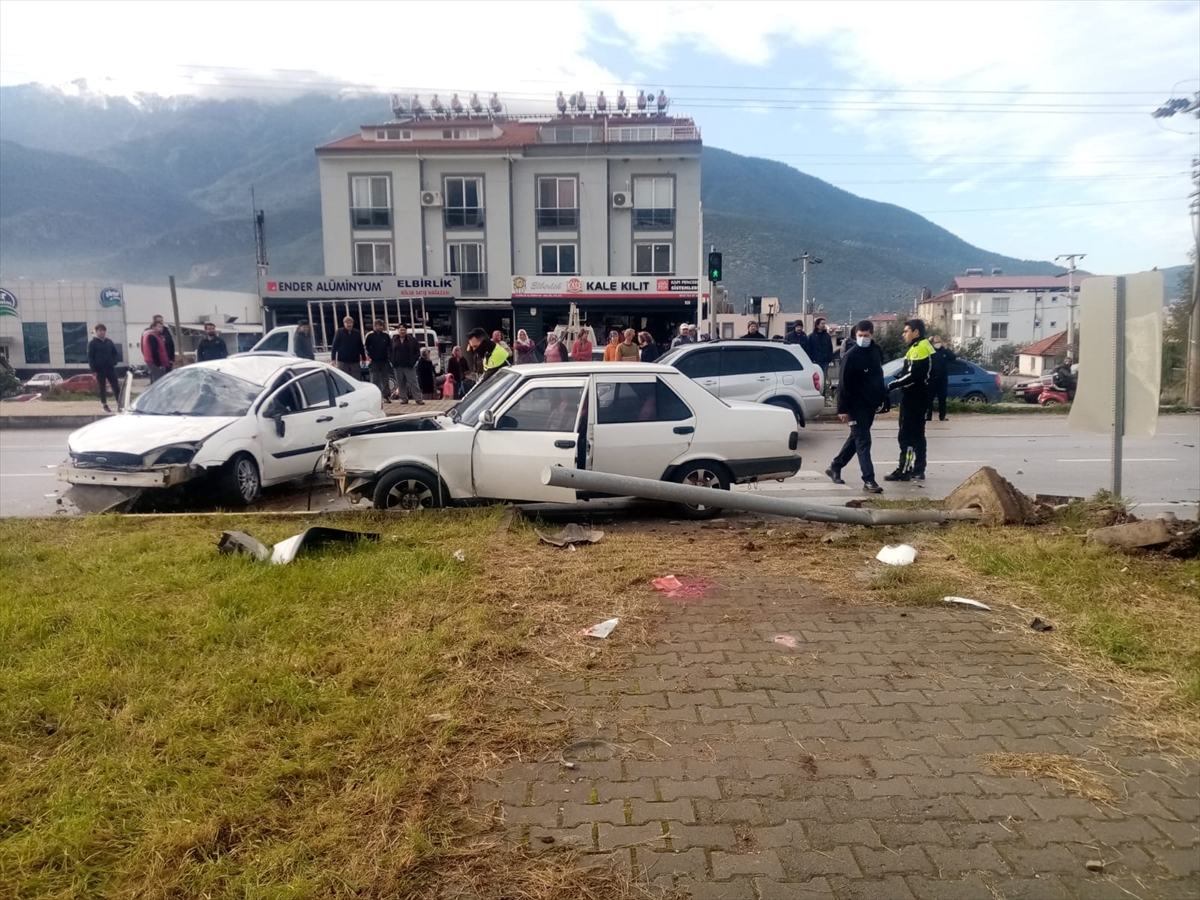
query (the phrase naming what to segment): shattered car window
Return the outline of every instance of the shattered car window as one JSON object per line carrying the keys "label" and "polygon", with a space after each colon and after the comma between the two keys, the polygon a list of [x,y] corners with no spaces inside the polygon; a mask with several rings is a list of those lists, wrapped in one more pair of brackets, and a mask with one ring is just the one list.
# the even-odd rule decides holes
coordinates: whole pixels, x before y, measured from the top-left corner
{"label": "shattered car window", "polygon": [[236,377],[207,368],[184,367],[152,385],[134,404],[134,411],[139,414],[162,415],[183,415],[213,417],[243,416],[248,412],[252,404],[262,391],[262,387]]}

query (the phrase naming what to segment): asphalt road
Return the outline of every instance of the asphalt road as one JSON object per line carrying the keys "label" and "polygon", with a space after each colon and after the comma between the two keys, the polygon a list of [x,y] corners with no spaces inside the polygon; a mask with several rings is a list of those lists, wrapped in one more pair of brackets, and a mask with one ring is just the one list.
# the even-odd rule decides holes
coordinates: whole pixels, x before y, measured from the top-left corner
{"label": "asphalt road", "polygon": [[[928,481],[903,484],[884,484],[885,497],[943,497],[980,466],[991,465],[1026,493],[1088,496],[1110,485],[1109,440],[1104,436],[1067,431],[1066,416],[1034,415],[961,415],[945,423],[931,423],[928,429],[929,447]],[[1149,516],[1168,508],[1181,517],[1196,518],[1200,494],[1200,415],[1161,417],[1156,438],[1124,440],[1123,492]],[[0,516],[50,515],[74,511],[58,503],[60,487],[53,469],[66,458],[67,430],[7,430],[0,431]],[[811,425],[801,433],[802,471],[790,480],[749,487],[774,494],[839,505],[862,494],[856,461],[842,473],[848,484],[836,487],[822,474],[848,431],[834,422]],[[879,479],[896,464],[896,422],[884,421],[875,429],[874,460]],[[266,491],[260,509],[305,509],[311,486],[291,484]],[[312,490],[312,509],[339,508],[348,504],[322,483]]]}

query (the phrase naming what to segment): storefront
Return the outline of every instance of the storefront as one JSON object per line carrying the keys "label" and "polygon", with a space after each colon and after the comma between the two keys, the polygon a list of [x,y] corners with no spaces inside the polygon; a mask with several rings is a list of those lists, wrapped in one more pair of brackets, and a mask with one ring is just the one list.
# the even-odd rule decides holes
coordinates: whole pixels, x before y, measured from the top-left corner
{"label": "storefront", "polygon": [[125,344],[126,326],[122,287],[119,283],[15,280],[5,281],[0,290],[0,352],[21,377],[28,377],[41,371],[67,374],[88,371],[87,346],[97,324],[103,323],[120,354]]}
{"label": "storefront", "polygon": [[269,278],[264,284],[263,304],[267,314],[269,328],[295,324],[305,319],[311,322],[317,345],[325,345],[348,314],[361,330],[370,330],[375,319],[383,319],[390,330],[402,323],[407,325],[423,323],[443,336],[451,335],[454,325],[455,298],[459,291],[459,278],[455,277],[389,276],[306,276]]}
{"label": "storefront", "polygon": [[697,280],[650,276],[629,276],[614,278],[590,278],[578,276],[517,276],[513,279],[512,302],[515,329],[525,329],[533,340],[540,342],[548,330],[567,325],[571,304],[576,304],[581,325],[589,325],[602,343],[609,332],[632,328],[650,333],[659,344],[668,345],[683,323],[694,324],[697,320]]}

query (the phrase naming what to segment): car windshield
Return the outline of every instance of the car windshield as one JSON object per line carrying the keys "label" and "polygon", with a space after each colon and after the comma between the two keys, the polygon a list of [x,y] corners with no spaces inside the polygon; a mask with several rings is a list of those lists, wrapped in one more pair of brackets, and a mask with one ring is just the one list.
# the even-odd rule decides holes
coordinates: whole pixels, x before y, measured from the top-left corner
{"label": "car windshield", "polygon": [[162,415],[181,415],[213,417],[244,416],[262,391],[263,387],[231,375],[207,368],[188,366],[174,372],[154,384],[138,398],[132,409],[139,414]]}
{"label": "car windshield", "polygon": [[668,351],[655,360],[656,364],[670,365],[674,365],[676,360],[679,359],[683,352],[683,346],[668,350]]}
{"label": "car windshield", "polygon": [[494,402],[506,394],[521,377],[512,371],[502,371],[491,377],[486,382],[472,390],[452,411],[454,421],[471,426],[476,426],[483,411],[492,407]]}

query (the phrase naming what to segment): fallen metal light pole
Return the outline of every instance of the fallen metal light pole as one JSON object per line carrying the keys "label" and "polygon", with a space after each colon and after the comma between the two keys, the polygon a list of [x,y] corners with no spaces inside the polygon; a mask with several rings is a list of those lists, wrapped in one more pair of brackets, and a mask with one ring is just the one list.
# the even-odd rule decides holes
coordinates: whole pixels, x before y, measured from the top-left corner
{"label": "fallen metal light pole", "polygon": [[678,503],[708,506],[799,518],[814,521],[873,526],[900,525],[981,519],[980,509],[944,510],[902,510],[832,507],[741,491],[729,491],[655,480],[575,469],[556,466],[543,470],[541,482],[547,485],[618,496],[629,496]]}

